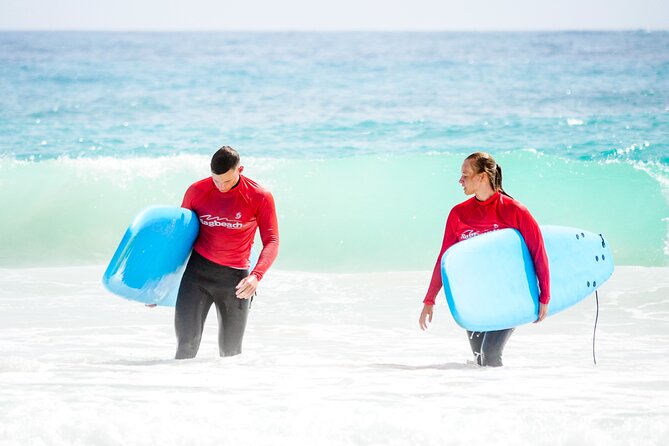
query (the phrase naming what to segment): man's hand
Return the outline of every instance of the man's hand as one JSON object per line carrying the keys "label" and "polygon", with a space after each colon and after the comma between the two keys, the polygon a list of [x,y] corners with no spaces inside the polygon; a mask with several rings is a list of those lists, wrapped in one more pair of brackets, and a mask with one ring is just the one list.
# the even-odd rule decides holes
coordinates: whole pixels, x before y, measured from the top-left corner
{"label": "man's hand", "polygon": [[426,330],[428,327],[428,322],[431,323],[432,321],[433,311],[434,305],[425,304],[419,318],[419,323],[421,330]]}
{"label": "man's hand", "polygon": [[540,303],[539,308],[538,319],[533,323],[537,323],[542,321],[547,317],[548,313],[548,304],[544,304]]}
{"label": "man's hand", "polygon": [[236,288],[236,297],[240,299],[249,299],[254,295],[258,285],[258,278],[254,275],[249,275],[240,281]]}

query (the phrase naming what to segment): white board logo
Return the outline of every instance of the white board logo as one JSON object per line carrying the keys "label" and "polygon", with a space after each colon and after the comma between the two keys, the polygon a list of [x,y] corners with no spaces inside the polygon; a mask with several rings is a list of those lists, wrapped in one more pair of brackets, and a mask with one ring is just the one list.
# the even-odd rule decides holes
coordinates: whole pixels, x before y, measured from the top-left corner
{"label": "white board logo", "polygon": [[232,220],[222,217],[218,217],[207,214],[199,217],[200,223],[203,225],[211,227],[223,227],[229,229],[241,229],[243,226],[241,222]]}

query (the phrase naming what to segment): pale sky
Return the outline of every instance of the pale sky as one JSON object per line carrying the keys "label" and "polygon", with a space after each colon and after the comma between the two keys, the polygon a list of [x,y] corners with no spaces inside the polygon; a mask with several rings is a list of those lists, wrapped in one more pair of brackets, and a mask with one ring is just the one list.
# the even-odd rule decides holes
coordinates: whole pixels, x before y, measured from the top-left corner
{"label": "pale sky", "polygon": [[0,0],[0,30],[91,30],[148,31],[181,30],[199,31],[274,30],[320,31],[373,30],[459,31],[530,30],[621,30],[626,29],[669,30],[669,0],[388,0],[335,0],[331,1],[307,0],[14,0]]}

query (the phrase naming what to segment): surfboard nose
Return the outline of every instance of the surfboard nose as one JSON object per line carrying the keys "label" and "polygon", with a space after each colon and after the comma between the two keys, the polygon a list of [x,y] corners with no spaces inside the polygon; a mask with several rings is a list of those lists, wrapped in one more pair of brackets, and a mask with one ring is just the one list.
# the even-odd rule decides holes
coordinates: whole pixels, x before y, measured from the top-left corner
{"label": "surfboard nose", "polygon": [[113,293],[126,298],[146,303],[156,303],[160,305],[173,305],[176,299],[176,290],[199,229],[199,223],[196,215],[190,210],[172,206],[152,206],[145,209],[137,215],[128,228],[105,272],[102,281],[106,288]]}

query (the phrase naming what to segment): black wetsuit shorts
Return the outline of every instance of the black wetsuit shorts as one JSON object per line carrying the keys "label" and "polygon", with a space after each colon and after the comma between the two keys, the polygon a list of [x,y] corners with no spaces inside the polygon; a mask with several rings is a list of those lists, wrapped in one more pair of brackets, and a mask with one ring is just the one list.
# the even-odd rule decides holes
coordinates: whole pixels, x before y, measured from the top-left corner
{"label": "black wetsuit shorts", "polygon": [[248,271],[233,268],[213,263],[193,250],[180,285],[175,310],[175,329],[178,343],[176,355],[176,359],[194,358],[198,352],[207,315],[212,304],[216,307],[219,326],[218,342],[220,356],[233,356],[241,353],[242,341],[246,325],[251,299],[240,299],[236,297],[236,286],[244,277],[248,276]]}

